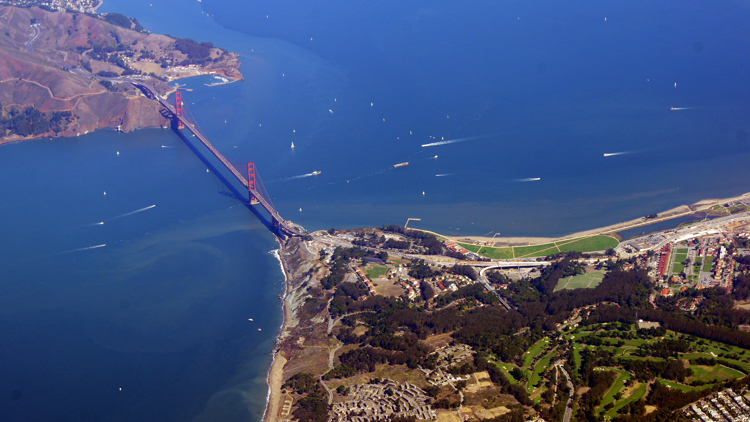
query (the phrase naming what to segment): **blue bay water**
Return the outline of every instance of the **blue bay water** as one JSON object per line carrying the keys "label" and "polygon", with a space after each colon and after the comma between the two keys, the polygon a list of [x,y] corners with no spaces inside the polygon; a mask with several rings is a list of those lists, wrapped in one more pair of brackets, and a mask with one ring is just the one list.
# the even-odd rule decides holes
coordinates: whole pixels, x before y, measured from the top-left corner
{"label": "blue bay water", "polygon": [[0,288],[0,330],[3,334],[0,352],[1,419],[9,421],[78,420],[118,421],[147,420],[256,420],[262,415],[266,392],[265,377],[280,316],[278,296],[284,283],[277,260],[268,252],[278,246],[272,236],[244,206],[221,194],[216,180],[174,134],[153,128],[129,136],[107,131],[66,140],[43,140],[3,146],[0,161],[2,212],[0,252],[3,271]]}
{"label": "blue bay water", "polygon": [[[207,41],[241,54],[244,82],[205,88],[210,76],[182,81],[195,91],[184,93],[186,103],[210,139],[234,162],[254,161],[281,214],[311,230],[389,224],[420,216],[420,227],[451,234],[559,235],[630,219],[705,198],[731,196],[748,191],[748,55],[744,26],[749,12],[733,1],[714,8],[702,2],[489,2],[343,1],[137,0],[107,0],[99,12],[117,12],[136,17],[150,31]],[[25,142],[1,147],[3,235],[0,325],[7,340],[0,345],[0,384],[5,392],[4,420],[259,420],[265,399],[265,378],[274,334],[281,317],[277,296],[282,282],[277,262],[267,252],[276,246],[272,237],[251,213],[225,194],[221,183],[173,132],[166,130],[144,130],[129,134],[101,132],[67,140]],[[409,161],[409,166],[393,169],[392,164]],[[114,218],[156,204],[153,209]],[[444,140],[461,142],[421,147]],[[107,247],[72,251],[103,244]]]}

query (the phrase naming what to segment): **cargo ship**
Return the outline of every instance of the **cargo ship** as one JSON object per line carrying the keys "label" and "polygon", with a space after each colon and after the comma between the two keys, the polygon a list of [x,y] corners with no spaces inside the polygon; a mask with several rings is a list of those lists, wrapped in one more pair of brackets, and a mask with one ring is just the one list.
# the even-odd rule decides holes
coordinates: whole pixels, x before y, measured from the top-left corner
{"label": "cargo ship", "polygon": [[402,163],[394,164],[393,167],[396,168],[407,166],[409,165],[409,162],[404,162]]}

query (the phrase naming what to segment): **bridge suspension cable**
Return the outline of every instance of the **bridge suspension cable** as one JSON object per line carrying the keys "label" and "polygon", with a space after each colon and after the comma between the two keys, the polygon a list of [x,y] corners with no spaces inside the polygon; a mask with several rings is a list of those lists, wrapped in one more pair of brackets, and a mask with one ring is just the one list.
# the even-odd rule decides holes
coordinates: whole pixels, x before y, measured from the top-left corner
{"label": "bridge suspension cable", "polygon": [[[272,203],[269,195],[255,170],[252,171],[256,182],[253,187],[248,180],[249,174],[244,174],[219,151],[213,145],[208,139],[199,127],[196,120],[192,115],[182,100],[182,94],[178,91],[179,95],[179,99],[174,106],[161,96],[150,86],[137,82],[132,82],[134,86],[138,87],[145,93],[148,98],[158,101],[175,119],[178,127],[181,124],[200,140],[204,145],[248,190],[250,198],[255,197],[260,205],[271,215],[274,226],[278,226],[279,230],[288,234],[297,235],[304,235],[298,228],[282,218]],[[177,108],[183,111],[178,113]]]}

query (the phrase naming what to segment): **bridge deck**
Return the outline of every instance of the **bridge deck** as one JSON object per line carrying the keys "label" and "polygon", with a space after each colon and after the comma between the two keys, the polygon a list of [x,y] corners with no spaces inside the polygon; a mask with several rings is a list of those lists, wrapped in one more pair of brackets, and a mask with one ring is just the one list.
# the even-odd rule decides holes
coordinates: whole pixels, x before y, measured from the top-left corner
{"label": "bridge deck", "polygon": [[269,202],[266,198],[261,195],[256,189],[250,187],[247,178],[235,168],[223,154],[215,148],[211,142],[190,122],[182,116],[178,116],[174,108],[170,103],[163,99],[151,88],[145,85],[139,84],[133,84],[147,90],[151,95],[155,99],[183,124],[187,129],[201,141],[211,152],[248,190],[258,201],[263,208],[270,214],[272,218],[282,229],[291,234],[298,235],[302,234],[293,228],[276,210]]}

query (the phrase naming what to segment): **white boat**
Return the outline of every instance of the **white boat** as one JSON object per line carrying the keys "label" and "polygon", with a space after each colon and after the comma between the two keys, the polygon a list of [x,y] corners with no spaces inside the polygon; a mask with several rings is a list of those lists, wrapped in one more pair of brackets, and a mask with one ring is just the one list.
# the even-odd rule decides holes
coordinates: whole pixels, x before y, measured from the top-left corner
{"label": "white boat", "polygon": [[291,149],[294,149],[295,147],[294,142],[292,142],[291,145]]}
{"label": "white boat", "polygon": [[314,171],[313,170],[312,175],[317,176],[317,175],[321,174],[321,171]]}
{"label": "white boat", "polygon": [[409,162],[404,162],[402,163],[394,164],[393,167],[395,168],[407,166],[409,165]]}

